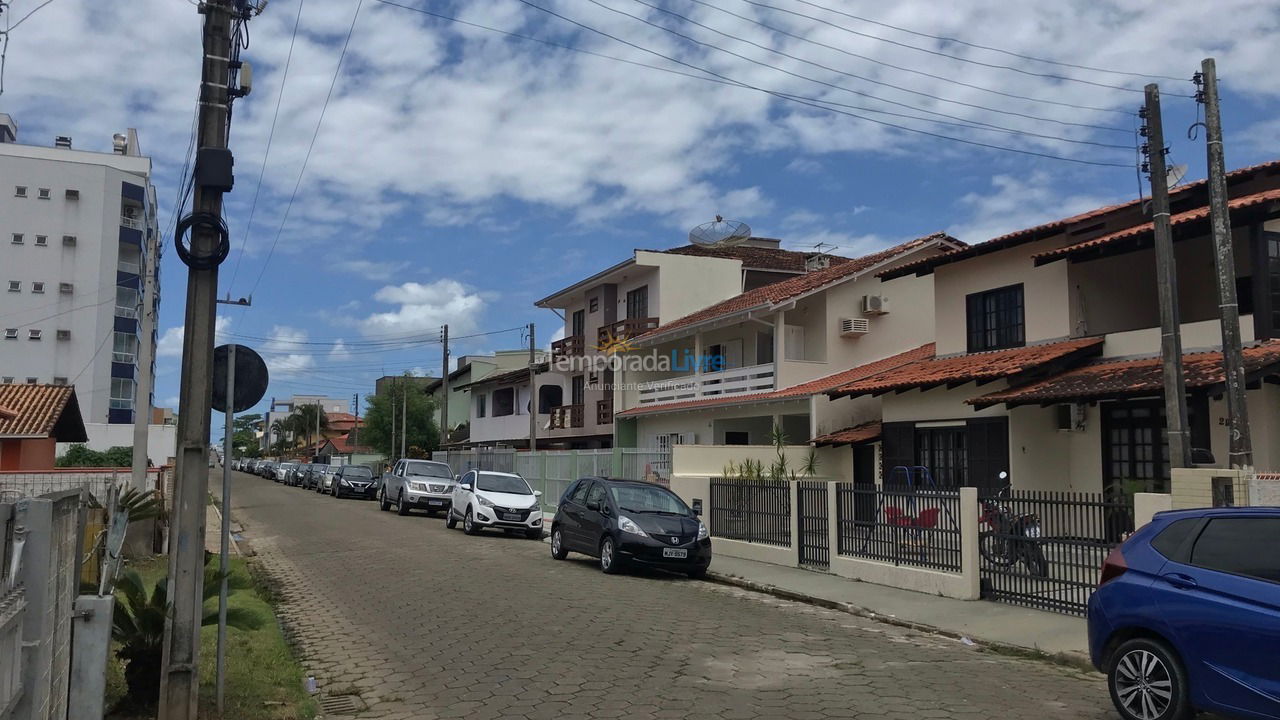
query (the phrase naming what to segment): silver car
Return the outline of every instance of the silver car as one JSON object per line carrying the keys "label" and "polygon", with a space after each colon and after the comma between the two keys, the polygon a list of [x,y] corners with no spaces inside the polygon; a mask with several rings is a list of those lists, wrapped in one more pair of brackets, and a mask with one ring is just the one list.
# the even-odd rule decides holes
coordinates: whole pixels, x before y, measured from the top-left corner
{"label": "silver car", "polygon": [[275,474],[275,481],[283,483],[288,482],[290,470],[297,464],[293,463],[279,463],[274,470]]}
{"label": "silver car", "polygon": [[405,459],[397,462],[390,473],[384,474],[379,494],[379,506],[382,511],[388,511],[394,504],[399,515],[408,515],[411,509],[422,509],[433,515],[450,507],[455,480],[450,466],[444,463],[424,460]]}
{"label": "silver car", "polygon": [[337,465],[328,465],[321,474],[315,490],[320,493],[330,493],[333,486],[333,483],[341,466]]}

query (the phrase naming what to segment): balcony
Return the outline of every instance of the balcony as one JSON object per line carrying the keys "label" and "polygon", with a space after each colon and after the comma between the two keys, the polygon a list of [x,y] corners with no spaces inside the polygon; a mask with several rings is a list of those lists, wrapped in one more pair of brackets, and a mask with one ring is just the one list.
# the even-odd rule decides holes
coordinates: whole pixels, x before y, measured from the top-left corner
{"label": "balcony", "polygon": [[613,398],[610,397],[603,400],[596,400],[596,425],[613,425]]}
{"label": "balcony", "polygon": [[138,230],[143,230],[144,226],[142,220],[137,217],[130,217],[126,215],[122,215],[120,219],[120,225],[123,227]]}
{"label": "balcony", "polygon": [[141,262],[137,261],[131,261],[122,259],[118,262],[117,271],[134,275],[140,275],[142,270]]}
{"label": "balcony", "polygon": [[114,315],[117,317],[133,319],[137,319],[139,315],[137,307],[126,307],[118,305],[115,306]]}
{"label": "balcony", "polygon": [[551,409],[550,420],[550,430],[561,429],[582,428],[584,424],[584,405],[574,405],[556,406]]}
{"label": "balcony", "polygon": [[600,326],[598,330],[598,342],[601,346],[611,338],[616,340],[633,338],[659,326],[659,318],[651,317],[644,318],[627,318],[614,323]]}
{"label": "balcony", "polygon": [[685,401],[774,391],[775,387],[775,365],[765,364],[641,383],[637,385],[638,403],[642,405]]}
{"label": "balcony", "polygon": [[113,351],[112,356],[112,362],[119,363],[136,364],[136,354],[133,352],[127,352]]}
{"label": "balcony", "polygon": [[563,357],[574,357],[583,355],[585,347],[584,336],[580,335],[568,336],[560,340],[553,342],[551,347],[552,351],[553,361],[558,358]]}

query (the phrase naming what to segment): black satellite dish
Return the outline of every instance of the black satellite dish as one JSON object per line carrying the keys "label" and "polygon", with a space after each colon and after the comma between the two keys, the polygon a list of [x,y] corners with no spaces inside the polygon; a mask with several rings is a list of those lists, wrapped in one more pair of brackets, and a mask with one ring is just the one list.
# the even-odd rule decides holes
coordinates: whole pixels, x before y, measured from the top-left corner
{"label": "black satellite dish", "polygon": [[[249,347],[236,344],[235,350],[234,405],[233,412],[242,412],[253,407],[264,397],[269,379],[268,369],[259,354]],[[220,412],[226,412],[227,359],[230,345],[222,345],[215,348],[214,356],[212,408]]]}

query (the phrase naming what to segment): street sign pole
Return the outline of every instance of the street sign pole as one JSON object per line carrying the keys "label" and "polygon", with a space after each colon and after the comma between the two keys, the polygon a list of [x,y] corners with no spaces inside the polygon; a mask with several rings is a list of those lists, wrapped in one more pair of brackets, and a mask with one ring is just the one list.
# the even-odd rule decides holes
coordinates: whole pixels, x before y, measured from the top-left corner
{"label": "street sign pole", "polygon": [[219,715],[223,715],[224,703],[225,671],[229,561],[231,462],[232,457],[235,407],[234,403],[236,344],[228,344],[226,394],[227,402],[224,413],[225,423],[221,498],[220,579],[216,668],[216,702]]}

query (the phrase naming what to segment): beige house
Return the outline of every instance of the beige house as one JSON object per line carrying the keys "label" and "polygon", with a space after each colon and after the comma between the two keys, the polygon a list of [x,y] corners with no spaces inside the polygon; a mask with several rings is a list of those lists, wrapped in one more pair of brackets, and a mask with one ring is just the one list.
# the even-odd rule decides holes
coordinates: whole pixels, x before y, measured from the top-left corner
{"label": "beige house", "polygon": [[[606,448],[615,445],[614,418],[618,397],[616,372],[605,359],[622,344],[667,322],[752,290],[805,275],[812,263],[843,262],[848,260],[781,249],[779,240],[753,237],[740,245],[723,249],[692,245],[662,251],[638,250],[628,259],[537,301],[536,306],[553,310],[564,319],[564,337],[551,345],[552,355],[546,375],[539,375],[539,403],[548,410],[545,427],[539,434],[539,448]],[[636,446],[636,439],[625,434],[616,441],[622,446]]]}
{"label": "beige house", "polygon": [[[662,448],[677,444],[712,446],[770,445],[774,428],[781,428],[789,444],[803,444],[817,436],[839,432],[854,433],[861,448],[878,438],[879,401],[871,399],[829,399],[824,392],[873,373],[911,361],[933,336],[934,293],[932,277],[912,278],[886,286],[877,273],[963,248],[964,244],[940,232],[856,259],[842,258],[785,281],[754,289],[663,324],[634,339],[628,357],[668,359],[666,367],[628,369],[620,373],[616,419],[619,441]],[[854,459],[862,468],[875,468],[873,452]]]}
{"label": "beige house", "polygon": [[[1002,484],[997,474],[1008,470],[1017,489],[1102,492],[1167,491],[1170,473],[1163,415],[1159,315],[1151,223],[1144,203],[1135,201],[1087,212],[880,272],[886,294],[901,298],[925,279],[933,278],[934,345],[919,348],[920,358],[829,390],[828,397],[841,400],[879,397],[883,418],[883,475],[888,479],[897,466],[926,466],[940,485],[992,487]],[[1249,382],[1248,399],[1256,466],[1261,470],[1280,468],[1280,269],[1280,161],[1229,172],[1230,213]],[[1207,191],[1203,181],[1176,188],[1171,196],[1183,349],[1193,447],[1210,450],[1220,466],[1226,461],[1227,443],[1218,303],[1207,217]]]}

